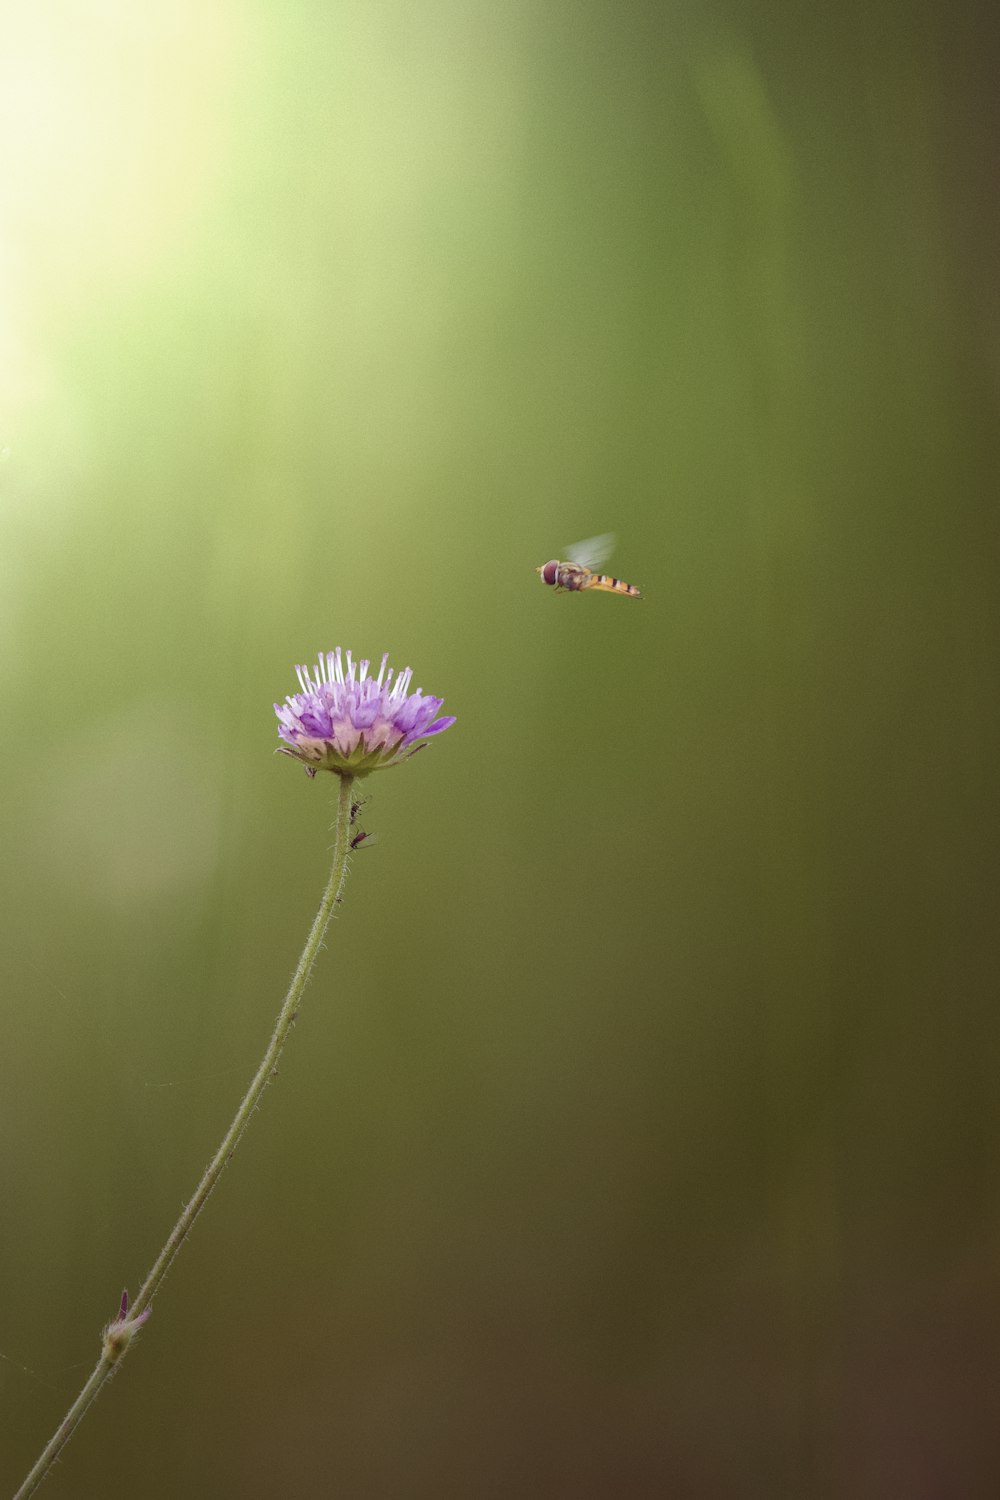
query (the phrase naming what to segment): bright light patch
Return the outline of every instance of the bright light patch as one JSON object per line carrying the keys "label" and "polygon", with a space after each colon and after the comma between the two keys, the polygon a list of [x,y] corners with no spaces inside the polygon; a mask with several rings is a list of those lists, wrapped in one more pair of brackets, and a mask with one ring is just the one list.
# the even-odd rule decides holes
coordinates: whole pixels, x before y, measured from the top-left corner
{"label": "bright light patch", "polygon": [[0,138],[4,143],[0,205],[7,244],[14,247],[15,270],[36,275],[73,268],[83,279],[113,262],[116,273],[149,256],[199,206],[215,177],[226,146],[226,109],[235,39],[228,9],[173,1],[168,5],[137,6],[118,3],[11,8],[5,16],[0,62]]}

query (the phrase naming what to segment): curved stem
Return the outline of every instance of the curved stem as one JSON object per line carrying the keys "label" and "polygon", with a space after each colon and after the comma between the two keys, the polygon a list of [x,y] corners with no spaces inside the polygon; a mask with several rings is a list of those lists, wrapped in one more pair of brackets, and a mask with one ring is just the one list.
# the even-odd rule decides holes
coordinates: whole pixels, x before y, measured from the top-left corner
{"label": "curved stem", "polygon": [[86,1412],[124,1356],[170,1266],[231,1157],[267,1085],[275,1075],[280,1054],[297,1015],[299,1002],[346,878],[350,839],[353,776],[340,775],[335,840],[331,871],[321,902],[262,1060],[221,1143],[128,1311],[124,1298],[122,1315],[105,1330],[102,1356],[88,1380],[13,1500],[25,1500],[39,1487]]}

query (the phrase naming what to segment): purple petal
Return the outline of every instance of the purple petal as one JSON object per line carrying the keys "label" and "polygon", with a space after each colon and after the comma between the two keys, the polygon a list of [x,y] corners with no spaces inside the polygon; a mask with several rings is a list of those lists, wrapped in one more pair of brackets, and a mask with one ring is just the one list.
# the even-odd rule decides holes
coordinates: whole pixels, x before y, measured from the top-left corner
{"label": "purple petal", "polygon": [[456,716],[443,716],[432,723],[424,732],[425,735],[433,735],[439,733],[453,725],[456,721]]}

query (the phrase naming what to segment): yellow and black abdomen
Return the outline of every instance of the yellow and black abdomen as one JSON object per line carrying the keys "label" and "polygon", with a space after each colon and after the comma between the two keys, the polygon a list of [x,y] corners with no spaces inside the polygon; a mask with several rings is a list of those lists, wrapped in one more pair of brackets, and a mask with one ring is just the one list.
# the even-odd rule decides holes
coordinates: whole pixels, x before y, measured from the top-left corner
{"label": "yellow and black abdomen", "polygon": [[641,597],[641,592],[639,588],[624,581],[607,575],[595,574],[585,586],[592,588],[621,594],[632,597]]}

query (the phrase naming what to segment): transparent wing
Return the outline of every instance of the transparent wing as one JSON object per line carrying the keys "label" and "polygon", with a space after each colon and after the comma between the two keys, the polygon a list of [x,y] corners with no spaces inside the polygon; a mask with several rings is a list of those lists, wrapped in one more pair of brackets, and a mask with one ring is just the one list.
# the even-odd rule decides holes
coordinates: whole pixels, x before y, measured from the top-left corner
{"label": "transparent wing", "polygon": [[575,544],[566,549],[566,560],[592,570],[598,570],[611,555],[614,549],[616,538],[615,533],[606,533]]}

